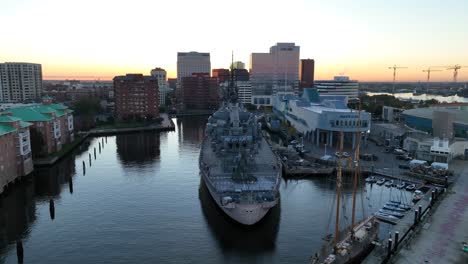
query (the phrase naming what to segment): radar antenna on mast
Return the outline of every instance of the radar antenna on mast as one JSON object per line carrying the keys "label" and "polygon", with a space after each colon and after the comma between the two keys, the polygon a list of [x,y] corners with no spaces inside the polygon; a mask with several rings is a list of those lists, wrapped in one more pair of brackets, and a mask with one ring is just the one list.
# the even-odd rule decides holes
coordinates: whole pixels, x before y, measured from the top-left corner
{"label": "radar antenna on mast", "polygon": [[227,96],[228,102],[232,103],[234,104],[238,102],[238,94],[237,87],[235,84],[234,69],[233,50],[232,53],[231,59],[230,76],[230,80],[228,86]]}

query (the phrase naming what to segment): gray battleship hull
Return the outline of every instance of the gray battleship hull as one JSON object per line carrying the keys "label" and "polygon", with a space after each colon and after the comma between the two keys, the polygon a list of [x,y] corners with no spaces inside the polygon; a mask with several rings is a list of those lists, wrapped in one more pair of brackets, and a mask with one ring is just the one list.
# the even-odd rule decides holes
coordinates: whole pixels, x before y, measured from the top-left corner
{"label": "gray battleship hull", "polygon": [[241,224],[246,225],[252,225],[260,221],[268,212],[271,208],[277,205],[279,199],[278,198],[273,201],[269,202],[256,203],[248,204],[231,204],[227,206],[221,204],[221,200],[222,198],[220,194],[216,192],[207,175],[202,171],[202,178],[210,194],[218,206],[231,218]]}

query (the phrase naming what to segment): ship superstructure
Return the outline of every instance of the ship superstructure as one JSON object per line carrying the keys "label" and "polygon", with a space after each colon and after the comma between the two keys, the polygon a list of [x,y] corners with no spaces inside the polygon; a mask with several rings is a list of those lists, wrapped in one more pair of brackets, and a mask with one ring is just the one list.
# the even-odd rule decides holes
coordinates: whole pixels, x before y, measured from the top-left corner
{"label": "ship superstructure", "polygon": [[238,101],[236,88],[232,74],[230,84],[224,92],[223,101],[219,110],[209,117],[205,132],[205,136],[201,148],[199,163],[201,174],[206,185],[216,203],[225,213],[238,222],[247,225],[254,224],[264,217],[270,208],[274,207],[279,201],[279,187],[282,171],[280,162],[264,138],[261,131],[261,125],[255,115],[246,111]]}

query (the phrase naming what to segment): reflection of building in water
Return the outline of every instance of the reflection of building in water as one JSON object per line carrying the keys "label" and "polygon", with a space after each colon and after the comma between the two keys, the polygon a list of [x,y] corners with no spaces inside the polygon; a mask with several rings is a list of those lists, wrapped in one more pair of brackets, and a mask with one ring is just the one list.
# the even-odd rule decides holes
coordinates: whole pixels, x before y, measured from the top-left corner
{"label": "reflection of building in water", "polygon": [[116,136],[116,140],[117,152],[119,159],[124,163],[142,163],[152,161],[157,158],[159,158],[160,152],[160,137],[159,133],[151,132],[142,132],[144,133],[122,134]]}
{"label": "reflection of building in water", "polygon": [[75,163],[73,158],[65,158],[64,160],[52,167],[48,168],[36,169],[34,173],[35,189],[35,196],[41,200],[47,200],[59,196],[63,188],[67,187],[71,178],[75,173]]}
{"label": "reflection of building in water", "polygon": [[[182,136],[184,142],[193,143],[193,144],[197,144],[201,143],[204,136],[204,129],[207,122],[207,120],[208,116],[204,116],[202,117],[192,117],[182,118],[181,121],[181,126],[179,126]],[[179,122],[176,123],[179,125]]]}
{"label": "reflection of building in water", "polygon": [[4,251],[7,246],[15,243],[17,239],[28,237],[29,227],[36,219],[36,203],[41,200],[44,202],[59,196],[63,188],[67,189],[75,172],[75,168],[74,157],[67,157],[52,167],[40,169],[36,169],[31,177],[22,181],[17,184],[1,197],[0,206],[0,252]]}
{"label": "reflection of building in water", "polygon": [[34,185],[29,182],[23,182],[18,184],[13,188],[6,195],[1,198],[0,215],[0,253],[10,244],[13,244],[19,237],[24,237],[29,230],[29,225],[35,221],[36,206],[34,198]]}
{"label": "reflection of building in water", "polygon": [[253,227],[240,225],[225,214],[216,204],[203,181],[200,181],[199,190],[199,197],[203,214],[211,231],[217,240],[222,250],[231,252],[237,257],[241,257],[248,255],[257,255],[261,258],[261,254],[268,253],[273,253],[276,244],[276,240],[278,233],[281,209],[280,203],[269,211],[265,217]]}

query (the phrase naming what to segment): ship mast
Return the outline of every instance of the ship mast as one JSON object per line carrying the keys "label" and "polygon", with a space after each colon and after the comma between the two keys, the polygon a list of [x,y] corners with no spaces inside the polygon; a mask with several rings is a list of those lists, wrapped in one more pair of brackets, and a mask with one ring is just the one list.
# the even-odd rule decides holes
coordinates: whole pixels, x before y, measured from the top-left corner
{"label": "ship mast", "polygon": [[356,140],[355,155],[354,159],[355,165],[354,173],[353,194],[353,198],[352,217],[351,232],[353,232],[353,229],[355,225],[355,219],[356,203],[357,183],[359,172],[359,158],[360,140],[361,136],[360,135],[360,126],[361,122],[360,118],[361,110],[361,102],[359,98],[358,99],[359,104],[358,113],[358,119],[357,123]]}
{"label": "ship mast", "polygon": [[336,213],[335,234],[335,246],[338,242],[339,238],[339,214],[340,206],[341,186],[342,175],[341,164],[341,158],[343,151],[343,134],[341,129],[340,134],[340,146],[338,159],[337,170],[337,196]]}

